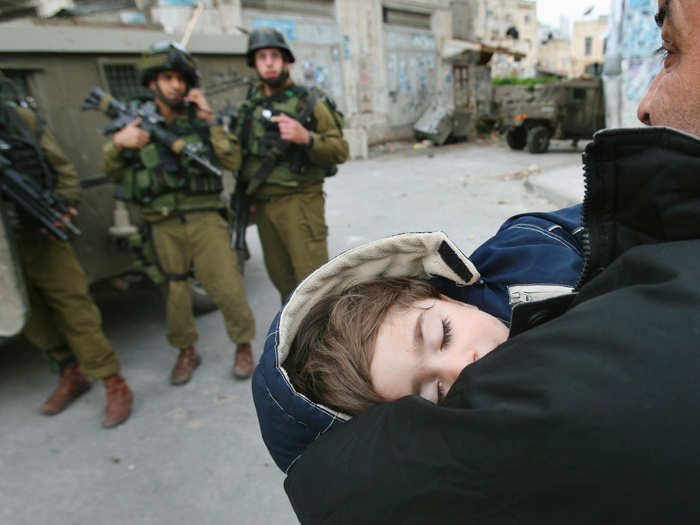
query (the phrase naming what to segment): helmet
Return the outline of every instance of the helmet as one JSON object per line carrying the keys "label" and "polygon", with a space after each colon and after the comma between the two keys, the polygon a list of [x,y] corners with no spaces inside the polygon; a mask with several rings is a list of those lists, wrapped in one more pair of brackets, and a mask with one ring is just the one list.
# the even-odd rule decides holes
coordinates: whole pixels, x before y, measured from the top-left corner
{"label": "helmet", "polygon": [[8,76],[7,77],[1,69],[0,71],[0,103],[9,102],[15,102],[22,98],[20,93],[17,87]]}
{"label": "helmet", "polygon": [[153,44],[141,57],[138,64],[139,77],[139,81],[142,86],[147,87],[150,81],[154,79],[157,73],[168,70],[179,71],[184,77],[190,89],[199,85],[199,74],[196,68],[196,63],[189,53],[182,46],[175,42],[171,41],[161,41]]}
{"label": "helmet", "polygon": [[266,48],[276,48],[281,50],[285,56],[285,60],[291,63],[295,62],[295,58],[284,37],[281,32],[271,27],[261,27],[252,31],[249,35],[248,40],[248,46],[246,56],[247,63],[249,67],[254,67],[254,59],[255,51]]}

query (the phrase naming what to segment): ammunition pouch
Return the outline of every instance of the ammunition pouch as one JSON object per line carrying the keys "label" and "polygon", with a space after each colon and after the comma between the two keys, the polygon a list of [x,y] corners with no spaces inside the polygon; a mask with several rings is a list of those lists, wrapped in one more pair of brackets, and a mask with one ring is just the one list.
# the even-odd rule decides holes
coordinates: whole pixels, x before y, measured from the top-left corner
{"label": "ammunition pouch", "polygon": [[283,92],[268,97],[259,96],[259,92],[254,92],[239,108],[239,126],[236,131],[242,143],[244,161],[241,171],[241,177],[250,183],[248,193],[254,193],[261,183],[267,182],[271,184],[286,184],[320,180],[337,172],[337,166],[322,166],[311,164],[306,148],[283,141],[280,136],[277,124],[271,121],[270,117],[284,113],[297,120],[309,131],[316,131],[318,125],[312,111],[317,101],[322,100],[327,104],[337,124],[342,130],[343,118],[332,100],[319,89],[300,86],[293,86]]}
{"label": "ammunition pouch", "polygon": [[[162,206],[172,209],[175,204],[175,194],[180,193],[188,195],[219,194],[223,189],[222,179],[210,173],[197,164],[179,156],[161,143],[152,142],[140,150],[126,150],[122,153],[129,166],[126,171],[122,183],[122,188],[125,199],[141,204],[151,204],[157,199]],[[196,144],[203,153],[213,159],[213,150],[203,142],[197,133],[179,137],[189,144]]]}
{"label": "ammunition pouch", "polygon": [[[197,163],[177,154],[161,141],[154,140],[139,150],[123,150],[121,153],[127,165],[122,182],[124,198],[142,205],[156,205],[160,208],[175,209],[176,194],[193,195],[219,194],[223,189],[221,177],[213,174]],[[189,144],[194,145],[201,155],[212,162],[216,156],[210,140],[211,133],[207,124],[195,116],[195,108],[190,106],[187,116],[179,117],[169,124],[162,126],[163,130]]]}

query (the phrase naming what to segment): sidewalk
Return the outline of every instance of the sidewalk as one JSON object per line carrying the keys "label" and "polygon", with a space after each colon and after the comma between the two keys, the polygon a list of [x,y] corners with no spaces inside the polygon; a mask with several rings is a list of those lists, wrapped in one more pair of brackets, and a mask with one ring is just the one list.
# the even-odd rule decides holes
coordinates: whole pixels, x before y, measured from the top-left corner
{"label": "sidewalk", "polygon": [[550,201],[558,207],[567,207],[579,203],[583,200],[584,190],[583,171],[581,163],[578,164],[552,168],[532,175],[526,179],[524,185],[527,190],[536,193]]}

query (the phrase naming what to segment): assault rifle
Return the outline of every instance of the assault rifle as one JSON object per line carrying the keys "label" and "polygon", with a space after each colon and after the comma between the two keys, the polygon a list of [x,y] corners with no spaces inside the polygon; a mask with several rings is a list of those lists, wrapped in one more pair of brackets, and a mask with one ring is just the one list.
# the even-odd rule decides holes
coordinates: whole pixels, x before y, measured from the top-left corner
{"label": "assault rifle", "polygon": [[101,132],[106,135],[117,132],[129,123],[140,117],[142,120],[139,127],[148,132],[153,140],[165,145],[177,154],[197,164],[211,173],[220,177],[222,176],[222,170],[211,163],[207,158],[200,154],[202,150],[195,145],[186,142],[172,133],[163,128],[164,118],[157,113],[155,104],[151,101],[140,104],[131,103],[128,107],[98,88],[93,88],[83,102],[81,109],[100,110],[113,120],[113,122],[101,128]]}
{"label": "assault rifle", "polygon": [[82,233],[66,216],[70,215],[69,207],[65,199],[50,190],[44,189],[31,177],[14,170],[10,161],[1,154],[12,147],[0,138],[0,193],[10,199],[19,209],[38,222],[52,235],[58,239],[65,241]]}

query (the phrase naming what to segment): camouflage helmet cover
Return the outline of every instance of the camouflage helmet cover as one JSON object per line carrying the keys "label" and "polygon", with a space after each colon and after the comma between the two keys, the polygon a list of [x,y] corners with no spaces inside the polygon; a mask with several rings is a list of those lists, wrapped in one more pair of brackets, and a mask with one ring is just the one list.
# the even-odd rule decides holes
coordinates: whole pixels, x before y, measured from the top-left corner
{"label": "camouflage helmet cover", "polygon": [[248,46],[246,56],[247,63],[249,67],[254,67],[255,58],[255,51],[266,48],[276,48],[281,50],[285,56],[285,60],[290,63],[295,62],[295,58],[282,33],[271,27],[261,27],[250,32],[248,39]]}
{"label": "camouflage helmet cover", "polygon": [[139,81],[142,86],[147,87],[150,81],[160,72],[170,70],[179,71],[184,77],[190,89],[199,85],[199,74],[196,68],[196,62],[186,50],[176,42],[170,41],[162,41],[154,44],[142,55],[138,63]]}

